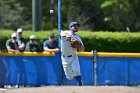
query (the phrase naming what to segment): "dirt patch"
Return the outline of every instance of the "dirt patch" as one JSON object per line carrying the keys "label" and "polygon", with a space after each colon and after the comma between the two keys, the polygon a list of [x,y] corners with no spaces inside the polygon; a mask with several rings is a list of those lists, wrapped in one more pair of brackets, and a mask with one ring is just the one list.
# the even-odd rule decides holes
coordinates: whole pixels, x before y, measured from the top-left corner
{"label": "dirt patch", "polygon": [[47,86],[49,87],[45,87],[29,88],[22,88],[14,89],[0,90],[0,93],[140,93],[140,88],[136,87],[119,86],[96,86],[98,87],[90,86],[84,86],[80,87],[76,86]]}

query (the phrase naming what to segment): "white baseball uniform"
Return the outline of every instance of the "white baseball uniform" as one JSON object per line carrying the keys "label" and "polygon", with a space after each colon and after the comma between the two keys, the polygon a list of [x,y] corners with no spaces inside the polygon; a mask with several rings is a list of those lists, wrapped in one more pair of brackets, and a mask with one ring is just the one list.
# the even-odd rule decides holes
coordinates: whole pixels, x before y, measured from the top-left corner
{"label": "white baseball uniform", "polygon": [[[78,57],[76,54],[77,50],[76,48],[72,48],[70,42],[71,41],[66,39],[68,38],[64,37],[61,37],[61,56],[63,68],[66,76],[66,78],[70,80],[74,78],[74,76],[78,76],[81,75],[80,71],[80,67]],[[74,37],[81,42],[82,46],[83,44],[83,43],[80,37],[72,32],[73,31],[61,31],[61,34],[59,35],[67,34],[71,36],[69,37]]]}

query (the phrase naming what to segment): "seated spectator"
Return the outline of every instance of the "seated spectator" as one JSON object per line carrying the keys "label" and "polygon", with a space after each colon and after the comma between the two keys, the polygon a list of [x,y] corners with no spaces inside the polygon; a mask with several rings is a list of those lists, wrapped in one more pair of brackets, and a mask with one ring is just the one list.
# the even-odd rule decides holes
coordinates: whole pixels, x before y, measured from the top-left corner
{"label": "seated spectator", "polygon": [[35,35],[31,35],[30,37],[30,41],[27,42],[26,46],[25,51],[34,52],[41,52],[41,49],[39,44],[36,40],[36,36]]}
{"label": "seated spectator", "polygon": [[43,47],[44,47],[44,51],[47,52],[59,52],[60,50],[58,47],[58,43],[55,39],[54,34],[51,34],[48,40],[45,41]]}
{"label": "seated spectator", "polygon": [[[8,52],[12,52],[17,53],[20,55],[21,55],[21,53],[18,46],[17,38],[17,34],[16,33],[12,33],[11,38],[6,41],[6,47]],[[9,71],[9,65],[5,64],[6,70],[7,68],[6,75],[6,80],[8,80],[10,76]],[[5,85],[4,87],[8,88],[15,87],[13,88],[18,88],[18,84],[14,85],[10,86],[12,85]],[[17,78],[16,76],[16,80],[19,80],[18,76]],[[16,61],[15,64],[17,64]]]}
{"label": "seated spectator", "polygon": [[17,36],[18,46],[21,52],[23,52],[25,50],[26,42],[26,41],[22,36],[23,31],[22,28],[18,28],[20,29],[17,29]]}
{"label": "seated spectator", "polygon": [[11,38],[12,39],[8,39],[6,42],[6,47],[8,52],[16,52],[20,54],[21,54],[18,46],[17,38],[17,34],[16,33],[12,33]]}

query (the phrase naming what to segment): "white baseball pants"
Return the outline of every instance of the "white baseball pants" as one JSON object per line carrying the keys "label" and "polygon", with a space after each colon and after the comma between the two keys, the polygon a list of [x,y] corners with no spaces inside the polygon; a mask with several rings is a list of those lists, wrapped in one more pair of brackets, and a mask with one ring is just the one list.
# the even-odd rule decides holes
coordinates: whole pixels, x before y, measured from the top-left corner
{"label": "white baseball pants", "polygon": [[66,78],[70,80],[74,78],[74,76],[78,76],[81,75],[80,71],[80,67],[78,57],[77,55],[73,55],[70,57],[63,55],[61,56],[63,68],[66,76]]}

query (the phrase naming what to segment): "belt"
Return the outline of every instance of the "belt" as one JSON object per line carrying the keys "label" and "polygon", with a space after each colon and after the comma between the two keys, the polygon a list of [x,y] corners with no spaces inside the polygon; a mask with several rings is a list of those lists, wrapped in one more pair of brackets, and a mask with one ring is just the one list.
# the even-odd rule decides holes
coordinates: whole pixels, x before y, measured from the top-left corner
{"label": "belt", "polygon": [[72,55],[68,55],[68,56],[63,55],[63,57],[72,57]]}

